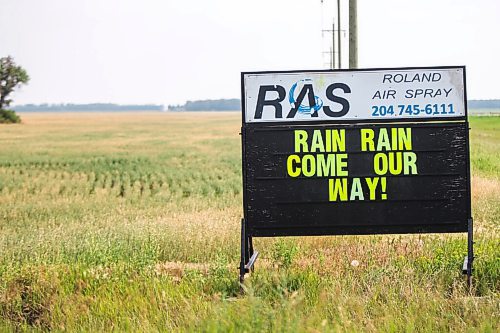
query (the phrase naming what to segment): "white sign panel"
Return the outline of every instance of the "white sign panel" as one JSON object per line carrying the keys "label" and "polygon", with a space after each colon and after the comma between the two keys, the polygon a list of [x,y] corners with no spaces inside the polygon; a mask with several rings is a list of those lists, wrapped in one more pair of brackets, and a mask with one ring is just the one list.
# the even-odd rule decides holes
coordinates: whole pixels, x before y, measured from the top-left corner
{"label": "white sign panel", "polygon": [[465,67],[437,67],[436,68],[388,69],[345,71],[280,72],[272,73],[243,73],[245,118],[246,123],[300,121],[387,120],[431,118],[454,118],[466,116],[465,106],[464,87]]}

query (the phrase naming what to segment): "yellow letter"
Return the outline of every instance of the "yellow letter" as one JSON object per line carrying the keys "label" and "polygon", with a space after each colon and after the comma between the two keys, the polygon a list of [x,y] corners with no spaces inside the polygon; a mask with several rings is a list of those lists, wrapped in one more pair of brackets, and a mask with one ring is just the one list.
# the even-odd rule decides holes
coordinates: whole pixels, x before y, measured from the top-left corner
{"label": "yellow letter", "polygon": [[295,137],[295,152],[308,152],[308,148],[307,141],[308,135],[306,131],[304,130],[296,130],[294,131]]}
{"label": "yellow letter", "polygon": [[336,176],[348,176],[347,164],[348,160],[347,162],[348,155],[346,154],[336,154]]}
{"label": "yellow letter", "polygon": [[390,145],[390,141],[388,133],[386,128],[381,128],[379,131],[379,133],[377,145],[377,151],[386,150],[390,151],[391,149]]}
{"label": "yellow letter", "polygon": [[417,159],[417,155],[413,152],[405,152],[403,153],[404,167],[404,173],[405,175],[412,174],[418,174],[416,163]]}
{"label": "yellow letter", "polygon": [[398,128],[391,128],[391,149],[394,150],[398,150],[398,137],[397,132],[398,134]]}
{"label": "yellow letter", "polygon": [[361,150],[364,151],[373,151],[375,150],[374,145],[374,131],[371,129],[362,129],[360,130],[361,136]]}
{"label": "yellow letter", "polygon": [[398,128],[398,145],[399,150],[412,150],[411,129],[412,128]]}
{"label": "yellow letter", "polygon": [[300,163],[300,157],[297,155],[289,155],[287,159],[287,171],[289,176],[293,177],[297,177],[300,175],[301,171],[302,170],[298,167],[294,167],[294,162],[296,163]]}
{"label": "yellow letter", "polygon": [[388,152],[389,158],[389,169],[390,173],[394,175],[398,175],[401,174],[402,170],[402,152],[390,152],[389,154]]}
{"label": "yellow letter", "polygon": [[360,178],[353,178],[353,180],[351,190],[350,200],[352,201],[356,199],[356,198],[360,200],[364,200],[364,196],[363,191],[361,184]]}
{"label": "yellow letter", "polygon": [[342,201],[347,201],[347,178],[343,178],[341,179],[337,178],[335,179],[329,179],[329,201],[337,201],[337,197],[338,198]]}
{"label": "yellow letter", "polygon": [[332,151],[335,152],[341,151],[344,152],[345,150],[345,129],[341,129],[339,130],[331,130],[332,136]]}
{"label": "yellow letter", "polygon": [[325,152],[332,152],[332,135],[331,130],[325,130],[325,141],[324,139],[325,145]]}
{"label": "yellow letter", "polygon": [[314,130],[311,144],[311,148],[310,152],[317,152],[317,151],[321,152],[325,152],[323,140],[322,135],[320,130]]}
{"label": "yellow letter", "polygon": [[317,175],[318,177],[322,177],[335,176],[335,154],[327,154],[326,159],[325,161],[325,154],[318,154],[317,157]]}
{"label": "yellow letter", "polygon": [[385,175],[387,172],[388,166],[387,155],[384,153],[376,153],[374,157],[374,170],[377,175]]}
{"label": "yellow letter", "polygon": [[311,177],[315,175],[316,169],[316,163],[315,156],[313,155],[304,155],[302,159],[302,171],[303,175],[307,177]]}
{"label": "yellow letter", "polygon": [[374,177],[372,178],[365,178],[367,184],[370,192],[370,200],[375,200],[376,196],[376,192],[375,191],[378,183],[379,177]]}

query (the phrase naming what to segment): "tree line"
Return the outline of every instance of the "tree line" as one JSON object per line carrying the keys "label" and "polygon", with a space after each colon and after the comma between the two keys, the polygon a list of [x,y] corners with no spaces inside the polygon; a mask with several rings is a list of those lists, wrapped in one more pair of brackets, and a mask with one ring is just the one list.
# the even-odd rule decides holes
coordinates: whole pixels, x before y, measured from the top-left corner
{"label": "tree line", "polygon": [[498,100],[469,100],[468,103],[468,108],[473,109],[500,109],[500,100],[496,99]]}
{"label": "tree line", "polygon": [[128,105],[124,105],[109,103],[100,103],[78,104],[69,103],[51,104],[44,103],[46,104],[30,104],[20,105],[13,107],[14,110],[20,112],[31,112],[29,111],[38,112],[49,111],[53,112],[62,111],[163,111],[163,105],[149,104]]}
{"label": "tree line", "polygon": [[237,111],[241,110],[241,103],[240,99],[216,99],[214,100],[202,100],[188,101],[182,105],[168,105],[168,110],[171,111]]}

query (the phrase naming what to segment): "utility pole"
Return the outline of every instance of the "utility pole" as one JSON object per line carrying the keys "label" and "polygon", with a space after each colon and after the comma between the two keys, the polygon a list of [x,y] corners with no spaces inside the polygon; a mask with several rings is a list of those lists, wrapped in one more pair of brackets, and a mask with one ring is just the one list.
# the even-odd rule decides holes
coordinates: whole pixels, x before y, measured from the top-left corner
{"label": "utility pole", "polygon": [[330,62],[330,67],[331,69],[335,69],[334,58],[334,52],[332,47],[330,47],[330,53],[331,57]]}
{"label": "utility pole", "polygon": [[331,69],[335,69],[335,32],[336,32],[335,28],[335,24],[333,22],[332,26],[332,30],[322,30],[323,34],[325,32],[331,32],[332,34],[332,45],[329,52],[323,52],[324,54],[328,53],[330,56],[330,67]]}
{"label": "utility pole", "polygon": [[332,40],[331,57],[331,68],[334,69],[335,69],[335,25],[333,22],[332,27]]}
{"label": "utility pole", "polygon": [[337,33],[338,55],[338,62],[337,60],[338,69],[341,69],[342,67],[341,56],[341,31],[340,4],[340,0],[337,0],[337,29],[338,35]]}
{"label": "utility pole", "polygon": [[357,0],[349,0],[349,68],[354,69],[358,67],[358,53],[357,22]]}

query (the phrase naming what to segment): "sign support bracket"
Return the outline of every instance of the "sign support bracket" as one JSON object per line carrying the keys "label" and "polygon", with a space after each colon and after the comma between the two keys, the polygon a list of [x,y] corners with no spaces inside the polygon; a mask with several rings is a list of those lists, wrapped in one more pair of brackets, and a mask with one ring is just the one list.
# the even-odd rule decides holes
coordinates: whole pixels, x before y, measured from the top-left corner
{"label": "sign support bracket", "polygon": [[246,228],[246,223],[245,219],[241,219],[241,250],[240,273],[240,278],[239,276],[240,283],[243,283],[244,281],[245,274],[250,272],[254,270],[254,265],[259,253],[253,249],[253,242],[252,237],[248,235]]}
{"label": "sign support bracket", "polygon": [[462,268],[462,272],[467,275],[467,285],[470,292],[472,285],[472,276],[474,256],[474,251],[473,246],[474,248],[473,233],[473,221],[472,217],[468,219],[467,245],[468,250],[467,255],[464,259],[464,262]]}

